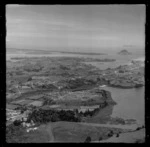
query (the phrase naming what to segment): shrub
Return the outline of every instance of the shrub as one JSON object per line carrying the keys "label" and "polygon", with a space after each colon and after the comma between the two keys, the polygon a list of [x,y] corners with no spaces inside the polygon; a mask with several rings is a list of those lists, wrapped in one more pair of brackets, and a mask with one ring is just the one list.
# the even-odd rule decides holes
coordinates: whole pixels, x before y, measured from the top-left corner
{"label": "shrub", "polygon": [[101,137],[99,137],[99,141],[100,141],[104,138]]}
{"label": "shrub", "polygon": [[44,123],[52,121],[53,122],[61,120],[62,121],[66,121],[79,122],[80,120],[80,118],[75,116],[75,112],[71,111],[67,111],[63,110],[59,111],[51,110],[44,110],[40,109],[42,110],[38,109],[40,110],[35,110],[30,114],[29,114],[28,118],[28,122],[30,122],[32,120],[37,123]]}
{"label": "shrub", "polygon": [[20,120],[16,120],[12,123],[16,126],[20,126],[21,125],[21,121]]}
{"label": "shrub", "polygon": [[85,143],[90,143],[91,141],[91,137],[89,135],[84,142]]}

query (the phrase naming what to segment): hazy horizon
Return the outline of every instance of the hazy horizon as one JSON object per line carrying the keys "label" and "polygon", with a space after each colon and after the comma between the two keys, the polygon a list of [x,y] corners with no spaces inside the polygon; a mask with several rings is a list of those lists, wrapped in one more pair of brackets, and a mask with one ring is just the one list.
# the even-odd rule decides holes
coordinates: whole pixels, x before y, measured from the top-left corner
{"label": "hazy horizon", "polygon": [[84,52],[86,51],[103,52],[103,50],[111,49],[113,51],[117,51],[126,47],[133,50],[142,51],[145,47],[145,5],[6,5],[6,27],[7,31],[6,42],[6,48],[29,49],[45,49],[49,50],[70,51],[79,51]]}

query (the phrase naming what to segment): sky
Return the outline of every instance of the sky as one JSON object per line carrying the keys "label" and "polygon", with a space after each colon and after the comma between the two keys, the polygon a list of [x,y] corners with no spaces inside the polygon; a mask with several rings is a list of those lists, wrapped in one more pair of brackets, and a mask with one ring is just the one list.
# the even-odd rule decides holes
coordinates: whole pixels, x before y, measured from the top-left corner
{"label": "sky", "polygon": [[125,47],[133,47],[143,49],[145,45],[145,5],[6,5],[6,28],[7,32],[6,39],[6,46],[10,48],[27,49],[47,49],[51,50],[55,49],[62,50],[74,50],[78,51],[91,49],[95,49],[99,51],[104,48],[108,48],[112,49]]}

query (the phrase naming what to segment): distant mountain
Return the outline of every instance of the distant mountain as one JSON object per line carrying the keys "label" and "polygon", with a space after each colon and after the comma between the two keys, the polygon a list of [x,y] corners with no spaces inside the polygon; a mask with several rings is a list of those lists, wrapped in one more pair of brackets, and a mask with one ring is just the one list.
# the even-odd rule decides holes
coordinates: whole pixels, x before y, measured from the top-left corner
{"label": "distant mountain", "polygon": [[128,50],[123,49],[125,50],[120,50],[122,51],[118,52],[118,54],[123,55],[131,55],[133,53],[126,51]]}

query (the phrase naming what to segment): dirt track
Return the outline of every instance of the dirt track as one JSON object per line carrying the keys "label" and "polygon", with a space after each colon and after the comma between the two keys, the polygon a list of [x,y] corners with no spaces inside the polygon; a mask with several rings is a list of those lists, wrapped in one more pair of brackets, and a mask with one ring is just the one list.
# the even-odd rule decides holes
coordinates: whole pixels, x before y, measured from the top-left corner
{"label": "dirt track", "polygon": [[107,124],[103,124],[89,123],[78,123],[82,125],[87,125],[97,127],[101,127],[114,128],[123,129],[132,130],[132,131],[136,130],[137,127],[140,127],[135,124],[136,125],[117,125]]}
{"label": "dirt track", "polygon": [[51,124],[49,124],[46,131],[47,131],[50,137],[50,141],[48,142],[54,142],[54,138],[52,130]]}

